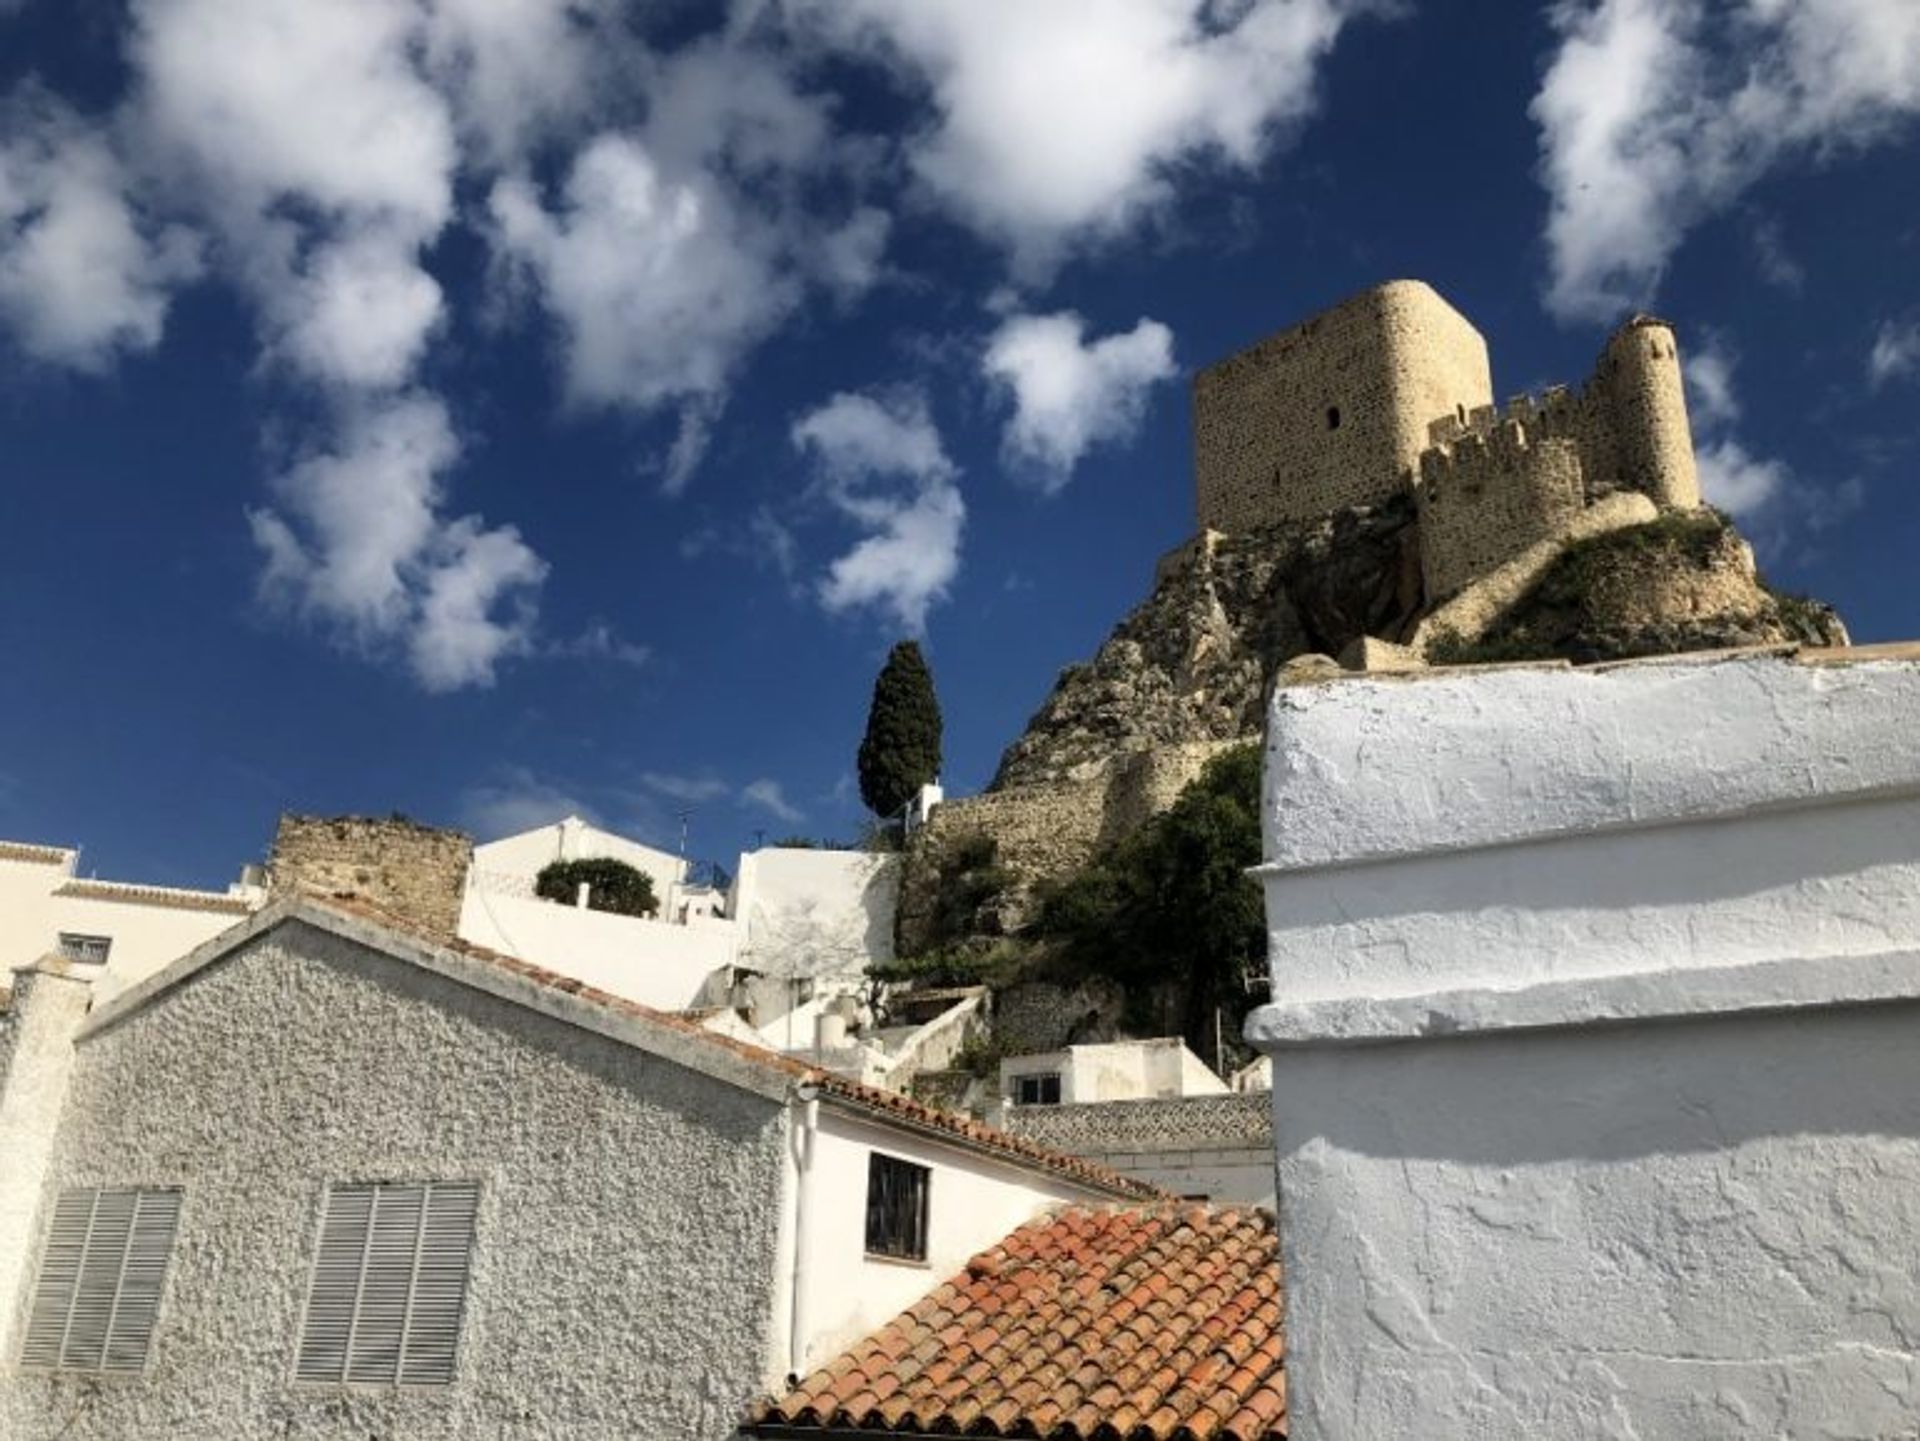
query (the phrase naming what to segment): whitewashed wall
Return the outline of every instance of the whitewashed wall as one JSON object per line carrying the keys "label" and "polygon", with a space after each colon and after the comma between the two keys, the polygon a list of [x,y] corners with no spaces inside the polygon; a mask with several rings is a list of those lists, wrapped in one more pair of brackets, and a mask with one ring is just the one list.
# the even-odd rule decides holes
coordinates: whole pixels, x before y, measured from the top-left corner
{"label": "whitewashed wall", "polygon": [[55,938],[52,892],[70,876],[74,859],[73,852],[62,852],[63,860],[52,861],[0,858],[0,984],[14,969],[36,961],[51,951]]}
{"label": "whitewashed wall", "polygon": [[1845,665],[1760,656],[1568,671],[1518,669],[1343,682],[1278,691],[1269,718],[1265,867],[1274,1001],[1250,1021],[1249,1036],[1270,1052],[1289,1309],[1289,1401],[1298,1441],[1376,1437],[1887,1436],[1909,1434],[1920,1405],[1920,1297],[1912,1251],[1920,1215],[1920,808],[1920,668],[1909,655],[1855,655]]}
{"label": "whitewashed wall", "polygon": [[[898,1314],[1023,1222],[1058,1202],[1111,1200],[1110,1196],[1037,1170],[897,1128],[875,1124],[823,1102],[805,1182],[806,1196],[790,1207],[789,1226],[797,1209],[797,1233],[805,1275],[800,1308],[800,1364],[785,1367],[803,1373]],[[930,1167],[928,1259],[923,1263],[869,1258],[865,1250],[866,1195],[870,1154],[877,1151]],[[784,1235],[774,1314],[779,1347],[790,1345],[793,1308],[791,1231]],[[798,1171],[789,1165],[789,1195],[797,1198]]]}
{"label": "whitewashed wall", "polygon": [[871,962],[891,960],[893,921],[899,881],[898,857],[859,851],[769,848],[741,854],[730,912],[745,928],[742,963],[775,974],[860,976]]}
{"label": "whitewashed wall", "polygon": [[687,863],[677,855],[643,844],[593,826],[574,816],[474,847],[473,867],[479,877],[516,877],[531,881],[543,867],[555,861],[606,857],[621,860],[652,877],[656,895],[665,908],[671,892],[686,879]]}
{"label": "whitewashed wall", "polygon": [[693,1004],[713,971],[734,963],[738,930],[728,922],[698,922],[682,925],[591,910],[544,900],[495,894],[470,885],[463,900],[459,934],[463,940],[523,959],[622,997],[662,1009],[681,1009]]}
{"label": "whitewashed wall", "polygon": [[1058,1051],[1004,1058],[1000,1064],[1001,1098],[1013,1099],[1018,1077],[1057,1072],[1061,1077],[1061,1102],[1084,1103],[1220,1094],[1230,1088],[1177,1038],[1155,1038],[1070,1046]]}

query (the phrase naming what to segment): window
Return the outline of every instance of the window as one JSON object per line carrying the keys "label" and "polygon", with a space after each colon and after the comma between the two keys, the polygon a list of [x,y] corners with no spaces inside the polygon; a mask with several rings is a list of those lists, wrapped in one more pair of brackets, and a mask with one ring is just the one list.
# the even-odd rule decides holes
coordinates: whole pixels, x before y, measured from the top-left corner
{"label": "window", "polygon": [[108,1373],[136,1373],[144,1369],[153,1333],[161,1289],[176,1229],[181,1193],[171,1190],[67,1189],[58,1197],[33,1298],[20,1364],[26,1367]]}
{"label": "window", "polygon": [[1061,1075],[1055,1072],[1018,1076],[1016,1080],[1016,1103],[1020,1105],[1056,1105],[1062,1103]]}
{"label": "window", "polygon": [[870,1155],[865,1248],[869,1255],[920,1261],[926,1259],[930,1170],[926,1167],[875,1152]]}
{"label": "window", "polygon": [[1341,423],[1341,415],[1338,407],[1329,407],[1326,413],[1328,430],[1337,430]]}
{"label": "window", "polygon": [[58,939],[58,953],[63,957],[73,961],[102,964],[108,960],[111,944],[111,937],[70,933],[60,933]]}
{"label": "window", "polygon": [[453,1380],[478,1203],[477,1182],[415,1184],[335,1184],[327,1188],[296,1365],[299,1381],[379,1385],[446,1386]]}

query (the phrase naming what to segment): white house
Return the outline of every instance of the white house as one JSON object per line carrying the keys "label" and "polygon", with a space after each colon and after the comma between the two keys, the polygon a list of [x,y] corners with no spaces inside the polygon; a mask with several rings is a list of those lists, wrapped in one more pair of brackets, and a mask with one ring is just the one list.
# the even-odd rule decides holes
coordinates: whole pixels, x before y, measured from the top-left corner
{"label": "white house", "polygon": [[1912,1435],[1920,1406],[1920,1045],[1920,648],[1678,658],[1588,669],[1505,668],[1342,679],[1279,689],[1271,700],[1264,807],[1273,1002],[1250,1019],[1248,1037],[1273,1056],[1273,1101],[1287,1291],[1289,1402],[1295,1439]]}
{"label": "white house", "polygon": [[0,841],[0,975],[49,955],[63,956],[75,964],[77,972],[96,979],[103,996],[135,983],[225,929],[265,902],[265,889],[251,872],[222,892],[83,878],[76,875],[80,852],[70,848]]}
{"label": "white house", "polygon": [[12,1438],[477,1436],[728,1437],[750,1404],[898,1313],[983,1248],[1051,1204],[1149,1199],[1154,1193],[1105,1169],[712,1032],[529,963],[392,925],[356,903],[284,897],[104,1004],[57,958],[20,972],[0,1044],[0,1433]]}

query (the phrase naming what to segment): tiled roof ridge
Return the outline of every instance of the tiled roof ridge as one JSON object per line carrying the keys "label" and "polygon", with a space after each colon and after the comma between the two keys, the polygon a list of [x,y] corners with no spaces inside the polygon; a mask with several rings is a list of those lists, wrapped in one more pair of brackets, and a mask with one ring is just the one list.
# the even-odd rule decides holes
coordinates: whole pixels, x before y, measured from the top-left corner
{"label": "tiled roof ridge", "polygon": [[892,1322],[752,1412],[749,1427],[1056,1438],[1147,1438],[1151,1441],[1273,1441],[1285,1435],[1284,1349],[1275,1218],[1263,1209],[1175,1202],[1150,1205],[1061,1206],[1017,1229]]}
{"label": "tiled roof ridge", "polygon": [[858,1082],[839,1074],[717,1032],[684,1017],[624,998],[525,960],[436,931],[358,895],[306,893],[300,899],[347,916],[367,920],[432,946],[502,969],[544,987],[698,1040],[760,1067],[780,1072],[798,1085],[814,1085],[822,1094],[894,1123],[987,1150],[1118,1195],[1148,1201],[1170,1199],[1165,1192],[1098,1163],[1013,1136],[971,1118],[924,1104],[903,1094]]}
{"label": "tiled roof ridge", "polygon": [[247,914],[256,907],[247,898],[223,892],[142,883],[73,878],[63,883],[52,893],[57,896],[118,901],[166,908],[223,911],[235,914]]}
{"label": "tiled roof ridge", "polygon": [[19,861],[40,864],[59,864],[68,860],[75,854],[71,849],[41,844],[0,840],[0,860]]}

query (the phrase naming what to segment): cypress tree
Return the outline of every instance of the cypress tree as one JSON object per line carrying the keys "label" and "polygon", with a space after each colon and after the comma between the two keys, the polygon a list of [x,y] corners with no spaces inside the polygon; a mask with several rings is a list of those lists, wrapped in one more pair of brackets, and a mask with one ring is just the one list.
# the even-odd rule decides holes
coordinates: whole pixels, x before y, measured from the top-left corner
{"label": "cypress tree", "polygon": [[865,804],[883,821],[897,817],[923,784],[936,779],[941,763],[942,720],[932,677],[917,643],[910,640],[895,644],[876,680],[866,728],[857,759],[861,795]]}

